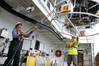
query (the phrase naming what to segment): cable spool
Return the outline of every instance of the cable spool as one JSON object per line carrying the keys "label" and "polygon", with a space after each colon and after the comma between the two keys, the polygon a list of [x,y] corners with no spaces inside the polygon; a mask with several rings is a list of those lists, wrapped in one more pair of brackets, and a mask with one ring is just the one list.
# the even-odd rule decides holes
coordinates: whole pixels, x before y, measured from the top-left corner
{"label": "cable spool", "polygon": [[56,58],[57,57],[61,57],[62,53],[61,50],[56,50],[55,53]]}

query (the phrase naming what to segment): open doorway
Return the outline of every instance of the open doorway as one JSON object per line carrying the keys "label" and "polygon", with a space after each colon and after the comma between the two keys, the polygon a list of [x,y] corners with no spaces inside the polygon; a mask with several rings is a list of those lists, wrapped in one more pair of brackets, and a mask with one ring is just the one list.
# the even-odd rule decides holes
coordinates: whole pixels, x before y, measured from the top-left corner
{"label": "open doorway", "polygon": [[83,66],[84,64],[84,57],[83,50],[78,50],[78,64],[79,66]]}

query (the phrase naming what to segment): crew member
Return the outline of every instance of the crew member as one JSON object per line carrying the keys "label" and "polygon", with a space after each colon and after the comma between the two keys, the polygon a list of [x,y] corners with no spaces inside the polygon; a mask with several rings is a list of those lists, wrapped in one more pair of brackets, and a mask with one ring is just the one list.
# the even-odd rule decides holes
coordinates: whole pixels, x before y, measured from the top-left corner
{"label": "crew member", "polygon": [[12,32],[12,40],[10,44],[7,57],[6,61],[5,61],[3,66],[7,66],[11,65],[11,64],[13,60],[13,66],[18,66],[19,64],[20,54],[21,48],[22,50],[22,46],[24,39],[24,37],[29,37],[36,29],[37,28],[33,28],[30,32],[26,33],[25,34],[22,30],[22,23],[21,22],[17,22]]}
{"label": "crew member", "polygon": [[77,50],[80,43],[79,42],[79,38],[74,36],[72,36],[72,38],[69,43],[70,44],[66,44],[66,48],[68,49],[67,52],[68,55],[67,60],[67,65],[70,66],[73,61],[74,66],[78,66],[78,59],[77,61],[78,50]]}

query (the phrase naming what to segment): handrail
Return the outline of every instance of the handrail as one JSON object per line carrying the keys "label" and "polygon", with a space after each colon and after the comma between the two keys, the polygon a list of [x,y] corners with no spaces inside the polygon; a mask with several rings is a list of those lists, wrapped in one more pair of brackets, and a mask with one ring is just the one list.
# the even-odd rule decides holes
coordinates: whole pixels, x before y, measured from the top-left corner
{"label": "handrail", "polygon": [[[67,13],[63,13],[63,15],[66,14],[66,15],[69,14],[82,14],[92,16],[98,18],[99,18],[99,16],[89,13],[85,12],[69,12]],[[62,12],[57,12],[55,13],[60,14]]]}

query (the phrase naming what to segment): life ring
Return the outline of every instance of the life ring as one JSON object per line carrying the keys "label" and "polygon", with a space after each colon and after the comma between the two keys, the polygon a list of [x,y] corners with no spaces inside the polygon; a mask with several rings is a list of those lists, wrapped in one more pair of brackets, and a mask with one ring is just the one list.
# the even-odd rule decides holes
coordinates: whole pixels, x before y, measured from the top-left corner
{"label": "life ring", "polygon": [[56,50],[55,53],[56,58],[57,57],[61,57],[62,53],[61,50]]}

